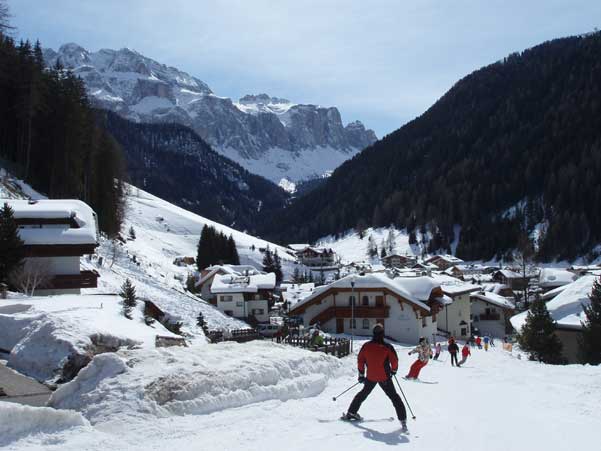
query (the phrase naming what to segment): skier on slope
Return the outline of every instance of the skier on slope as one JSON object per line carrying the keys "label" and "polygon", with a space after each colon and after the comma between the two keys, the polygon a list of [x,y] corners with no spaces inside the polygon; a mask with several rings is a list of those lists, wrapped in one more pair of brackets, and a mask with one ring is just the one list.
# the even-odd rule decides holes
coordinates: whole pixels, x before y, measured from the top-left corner
{"label": "skier on slope", "polygon": [[488,351],[490,339],[491,338],[487,335],[483,337],[484,347],[485,351]]}
{"label": "skier on slope", "polygon": [[438,341],[435,346],[435,353],[433,359],[437,361],[441,353],[442,349],[442,347],[440,343]]}
{"label": "skier on slope", "polygon": [[462,360],[456,365],[459,367],[464,364],[467,360],[468,356],[472,355],[471,354],[469,344],[466,342],[461,351],[462,355]]}
{"label": "skier on slope", "polygon": [[410,355],[417,352],[418,354],[418,360],[415,361],[410,368],[409,374],[404,378],[409,379],[417,379],[421,370],[428,362],[432,354],[431,348],[427,341],[425,337],[420,337],[418,346],[408,353]]}
{"label": "skier on slope", "polygon": [[451,357],[451,362],[452,366],[458,365],[457,354],[459,352],[459,348],[455,341],[454,337],[450,337],[448,344],[448,352],[450,353]]}
{"label": "skier on slope", "polygon": [[[396,411],[397,416],[401,423],[403,433],[407,432],[406,417],[406,412],[405,407],[392,382],[392,378],[396,373],[398,369],[398,358],[393,346],[384,341],[384,327],[380,324],[376,324],[373,329],[373,336],[372,340],[364,344],[361,349],[358,356],[358,381],[364,384],[363,389],[354,397],[344,418],[348,420],[360,420],[361,416],[358,413],[359,408],[372,391],[376,384],[379,384],[382,389],[392,402]],[[367,364],[367,376],[365,376],[365,367]]]}

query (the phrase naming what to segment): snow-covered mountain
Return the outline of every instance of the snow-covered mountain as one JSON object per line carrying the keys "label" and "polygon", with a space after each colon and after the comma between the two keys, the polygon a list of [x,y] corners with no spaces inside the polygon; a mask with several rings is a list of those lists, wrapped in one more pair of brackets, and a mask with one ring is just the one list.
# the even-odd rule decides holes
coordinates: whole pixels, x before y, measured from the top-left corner
{"label": "snow-covered mountain", "polygon": [[127,48],[119,50],[103,49],[92,53],[73,43],[61,46],[58,51],[46,48],[44,55],[47,64],[52,66],[58,61],[83,79],[92,100],[97,106],[115,111],[129,119],[140,122],[176,122],[191,127],[219,152],[236,161],[250,171],[263,176],[277,183],[283,178],[294,181],[316,177],[334,169],[343,162],[377,139],[375,133],[358,121],[343,125],[338,108],[298,104],[265,94],[244,96],[237,101],[215,95],[206,83],[173,67],[168,67]]}

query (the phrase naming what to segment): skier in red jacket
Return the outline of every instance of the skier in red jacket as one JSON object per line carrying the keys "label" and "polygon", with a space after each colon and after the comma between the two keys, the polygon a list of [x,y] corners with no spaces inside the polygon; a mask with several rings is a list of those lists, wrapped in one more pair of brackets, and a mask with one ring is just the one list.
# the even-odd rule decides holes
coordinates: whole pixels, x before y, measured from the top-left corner
{"label": "skier in red jacket", "polygon": [[467,360],[468,356],[472,355],[471,354],[469,347],[469,344],[466,342],[461,351],[462,355],[462,360],[458,362],[457,366],[459,367],[464,364]]}
{"label": "skier in red jacket", "polygon": [[[406,412],[405,407],[392,382],[392,378],[396,373],[398,369],[398,358],[393,346],[388,343],[384,342],[384,329],[381,324],[377,324],[373,329],[373,336],[372,340],[364,344],[361,349],[358,356],[358,371],[359,373],[358,380],[365,385],[362,390],[354,397],[345,416],[346,420],[360,420],[361,418],[358,412],[361,405],[369,395],[378,383],[382,389],[392,402],[396,411],[398,419],[400,420],[403,432],[407,432],[406,419]],[[365,367],[367,364],[367,376],[365,376]]]}

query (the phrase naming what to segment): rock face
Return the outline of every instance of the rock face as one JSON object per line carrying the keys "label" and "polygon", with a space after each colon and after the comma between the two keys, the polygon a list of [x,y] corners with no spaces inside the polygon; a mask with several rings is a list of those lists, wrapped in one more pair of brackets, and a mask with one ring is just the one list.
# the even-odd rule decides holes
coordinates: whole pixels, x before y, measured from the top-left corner
{"label": "rock face", "polygon": [[249,170],[277,182],[284,178],[296,181],[320,176],[336,167],[362,149],[376,141],[376,134],[357,121],[344,126],[337,108],[297,104],[265,94],[247,95],[236,101],[215,95],[206,83],[175,68],[166,66],[129,49],[114,50],[106,49],[90,52],[76,44],[65,44],[57,52],[48,48],[43,52],[49,67],[59,62],[83,79],[93,103],[97,106],[114,111],[127,118],[139,122],[179,123],[190,127],[219,152],[233,159]]}

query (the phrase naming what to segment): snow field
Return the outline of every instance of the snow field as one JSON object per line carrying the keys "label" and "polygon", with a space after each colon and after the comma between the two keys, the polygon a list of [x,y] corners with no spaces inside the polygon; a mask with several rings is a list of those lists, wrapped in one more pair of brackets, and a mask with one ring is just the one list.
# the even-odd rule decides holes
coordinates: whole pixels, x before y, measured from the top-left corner
{"label": "snow field", "polygon": [[97,356],[74,380],[64,385],[53,394],[48,405],[62,409],[71,409],[79,411],[93,424],[138,420],[187,415],[200,415],[275,399],[283,401],[316,396],[326,388],[328,380],[340,372],[343,362],[333,357],[266,342],[258,341],[244,344],[228,342],[210,346],[193,346],[189,348],[170,348],[128,351]]}
{"label": "snow field", "polygon": [[4,446],[33,434],[37,437],[55,433],[68,429],[80,427],[83,428],[89,428],[89,422],[78,413],[71,411],[61,411],[49,408],[40,408],[24,406],[12,403],[0,402],[0,447]]}

